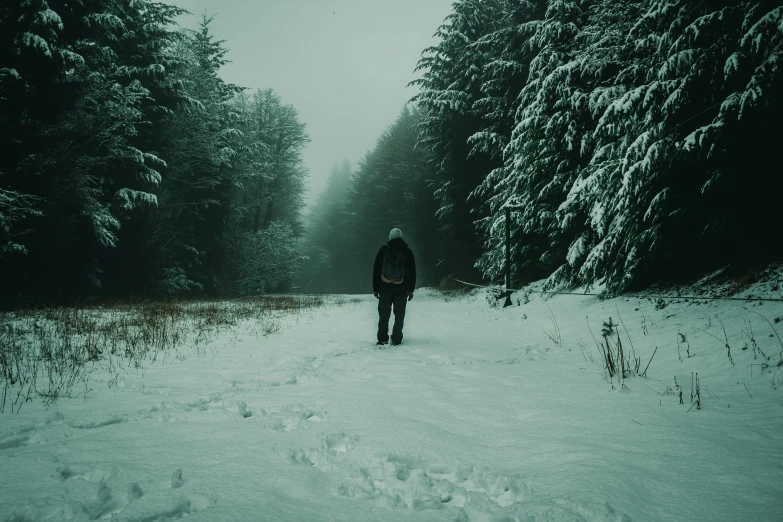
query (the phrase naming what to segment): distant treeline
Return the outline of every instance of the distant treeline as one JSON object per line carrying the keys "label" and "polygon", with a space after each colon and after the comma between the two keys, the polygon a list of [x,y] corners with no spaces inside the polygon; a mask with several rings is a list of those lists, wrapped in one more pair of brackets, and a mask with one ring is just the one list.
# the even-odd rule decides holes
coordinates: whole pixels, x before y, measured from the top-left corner
{"label": "distant treeline", "polygon": [[783,257],[783,242],[778,240],[783,179],[779,156],[783,122],[783,6],[780,1],[598,0],[456,0],[453,11],[436,33],[441,42],[423,53],[415,102],[422,115],[422,143],[432,155],[443,254],[467,250],[486,280],[501,282],[504,264],[504,207],[512,208],[512,271],[516,283],[548,276],[550,285],[580,285],[604,282],[611,291],[626,290],[696,276],[728,264],[742,271]]}
{"label": "distant treeline", "polygon": [[0,178],[0,301],[12,305],[23,302],[198,293],[222,295],[252,294],[289,287],[298,269],[297,241],[303,231],[301,215],[306,173],[300,155],[309,138],[295,111],[269,89],[249,95],[218,77],[227,49],[211,36],[206,16],[197,31],[179,31],[172,22],[183,10],[147,0],[97,0],[93,1],[33,0],[5,2],[0,6]]}
{"label": "distant treeline", "polygon": [[333,169],[327,185],[308,215],[307,232],[303,241],[303,251],[306,255],[298,281],[303,291],[331,293],[370,293],[372,289],[372,266],[378,249],[387,242],[390,229],[400,227],[406,242],[412,247],[416,258],[419,286],[439,284],[445,273],[439,266],[441,237],[438,231],[436,214],[438,207],[434,197],[432,183],[434,172],[432,158],[426,148],[418,147],[420,115],[414,110],[405,109],[394,124],[380,137],[374,149],[367,154],[354,173],[348,161]]}

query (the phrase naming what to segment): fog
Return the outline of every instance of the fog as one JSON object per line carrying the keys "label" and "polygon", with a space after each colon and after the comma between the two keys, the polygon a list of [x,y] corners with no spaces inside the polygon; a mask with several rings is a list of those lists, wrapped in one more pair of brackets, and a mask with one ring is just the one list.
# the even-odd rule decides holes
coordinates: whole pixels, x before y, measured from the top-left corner
{"label": "fog", "polygon": [[450,12],[452,0],[185,0],[169,2],[193,13],[178,20],[183,27],[194,28],[203,14],[216,15],[211,27],[216,38],[225,40],[231,62],[222,68],[221,75],[225,80],[251,89],[272,88],[281,96],[283,102],[295,106],[312,140],[304,152],[304,161],[311,172],[307,202],[312,203],[323,188],[334,165],[347,159],[355,165],[374,144],[380,135],[396,118],[405,104],[416,91],[405,86],[414,78],[414,69],[423,49],[435,43],[432,35]]}

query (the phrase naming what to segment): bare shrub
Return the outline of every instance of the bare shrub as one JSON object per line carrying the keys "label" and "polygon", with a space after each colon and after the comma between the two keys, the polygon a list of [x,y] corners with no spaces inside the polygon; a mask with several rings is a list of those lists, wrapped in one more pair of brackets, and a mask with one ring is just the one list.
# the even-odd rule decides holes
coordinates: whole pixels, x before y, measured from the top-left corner
{"label": "bare shrub", "polygon": [[727,350],[727,355],[730,362],[733,367],[735,365],[731,353],[731,348],[728,340],[728,336],[723,322],[716,314],[716,318],[717,318],[722,328],[724,334],[724,338],[723,340],[709,332],[705,330],[698,328],[697,329],[708,335],[712,337],[725,346]]}
{"label": "bare shrub", "polygon": [[547,329],[542,326],[542,329],[546,336],[557,346],[562,346],[563,342],[562,336],[554,313],[547,304],[548,311],[550,312],[546,314],[550,320],[551,324],[551,328]]}

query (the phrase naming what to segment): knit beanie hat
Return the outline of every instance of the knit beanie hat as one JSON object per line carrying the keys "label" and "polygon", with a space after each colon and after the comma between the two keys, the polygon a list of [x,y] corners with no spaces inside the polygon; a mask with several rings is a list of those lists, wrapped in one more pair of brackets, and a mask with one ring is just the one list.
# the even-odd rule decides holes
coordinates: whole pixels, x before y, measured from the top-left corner
{"label": "knit beanie hat", "polygon": [[389,238],[390,242],[392,239],[398,238],[402,239],[403,237],[402,231],[398,228],[393,228],[390,232],[389,234]]}

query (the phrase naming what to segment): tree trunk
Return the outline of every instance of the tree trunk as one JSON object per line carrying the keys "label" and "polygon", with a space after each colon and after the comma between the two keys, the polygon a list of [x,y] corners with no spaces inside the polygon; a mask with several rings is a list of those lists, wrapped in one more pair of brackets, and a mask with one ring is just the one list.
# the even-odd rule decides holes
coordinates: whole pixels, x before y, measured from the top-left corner
{"label": "tree trunk", "polygon": [[257,203],[255,210],[253,232],[256,233],[258,232],[260,227],[261,213],[261,205]]}

